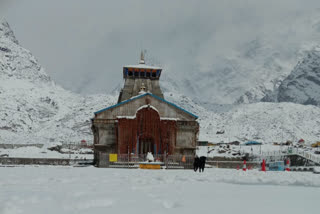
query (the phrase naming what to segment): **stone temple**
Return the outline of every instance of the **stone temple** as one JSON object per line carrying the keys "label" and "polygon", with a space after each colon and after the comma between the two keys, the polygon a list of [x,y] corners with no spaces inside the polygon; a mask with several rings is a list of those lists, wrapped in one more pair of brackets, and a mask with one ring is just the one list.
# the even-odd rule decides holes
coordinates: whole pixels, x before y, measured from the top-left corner
{"label": "stone temple", "polygon": [[95,112],[92,121],[92,129],[94,137],[94,156],[95,162],[99,161],[101,155],[111,153],[137,155],[144,154],[151,152],[154,154],[194,154],[199,132],[199,124],[196,115],[164,99],[160,86],[159,81],[162,71],[160,67],[149,66],[145,64],[143,52],[141,54],[140,63],[136,65],[123,66],[123,77],[125,80],[124,86],[120,92],[117,104]]}

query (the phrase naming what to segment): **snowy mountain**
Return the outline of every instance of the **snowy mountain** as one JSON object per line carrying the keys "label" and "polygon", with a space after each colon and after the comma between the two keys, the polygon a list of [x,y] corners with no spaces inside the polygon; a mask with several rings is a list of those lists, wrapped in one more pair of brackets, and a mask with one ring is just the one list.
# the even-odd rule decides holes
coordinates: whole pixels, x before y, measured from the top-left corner
{"label": "snowy mountain", "polygon": [[[225,142],[238,141],[242,142],[254,140],[266,143],[279,142],[284,142],[288,140],[295,142],[302,138],[308,143],[312,143],[320,139],[320,108],[315,106],[290,103],[258,103],[235,105],[211,105],[212,110],[208,110],[191,99],[178,93],[165,92],[165,98],[195,113],[199,116],[200,130],[199,140],[207,140],[211,142]],[[217,134],[218,131],[224,131],[224,134]]]}
{"label": "snowy mountain", "polygon": [[45,73],[43,68],[38,64],[34,56],[27,50],[21,47],[15,37],[7,22],[3,20],[4,21],[0,21],[0,50],[1,58],[0,65],[1,65],[0,69],[1,79],[21,79],[28,80],[32,82],[40,82],[47,83],[51,81],[50,77]]}
{"label": "snowy mountain", "polygon": [[94,111],[116,101],[113,96],[101,95],[83,97],[65,90],[53,82],[33,55],[27,50],[20,46],[7,22],[2,19],[0,26],[0,99],[1,103],[0,108],[0,143],[45,143],[66,142],[70,139],[74,142],[78,142],[82,139],[91,140],[90,119],[93,115]]}
{"label": "snowy mountain", "polygon": [[266,95],[261,101],[276,102],[290,102],[303,104],[308,105],[308,104],[315,105],[320,105],[320,49],[318,48],[307,53],[306,57],[294,68],[290,75],[283,80],[280,85],[276,90],[271,93]]}
{"label": "snowy mountain", "polygon": [[[83,139],[93,142],[90,126],[90,118],[93,117],[93,112],[116,103],[117,99],[117,90],[111,95],[100,95],[82,96],[68,91],[55,84],[30,52],[19,45],[6,21],[2,21],[0,27],[0,143],[41,143],[48,144],[59,142],[78,142]],[[320,107],[288,103],[262,103],[235,105],[231,104],[226,105],[206,103],[199,99],[192,99],[178,92],[179,84],[165,76],[161,81],[161,85],[164,89],[165,98],[190,111],[199,116],[200,130],[200,140],[207,140],[214,142],[238,140],[242,141],[249,140],[257,140],[268,143],[276,141],[295,140],[303,138],[310,143],[320,139],[320,133],[318,129],[320,122]],[[217,134],[215,132],[225,130],[225,134]]]}
{"label": "snowy mountain", "polygon": [[[223,44],[225,47],[222,52],[217,52],[211,41],[203,41],[200,46],[202,48],[192,47],[196,58],[185,62],[188,69],[184,69],[181,75],[173,76],[175,84],[179,87],[181,92],[189,95],[190,97],[199,99],[200,101],[218,104],[247,103],[251,103],[258,102],[269,93],[279,87],[281,83],[291,72],[299,61],[303,59],[307,52],[311,51],[320,44],[320,17],[319,8],[313,11],[294,13],[281,21],[276,25],[271,28],[266,27],[250,33],[245,38],[241,37],[240,41],[231,48],[227,41]],[[164,71],[163,75],[167,75]]]}

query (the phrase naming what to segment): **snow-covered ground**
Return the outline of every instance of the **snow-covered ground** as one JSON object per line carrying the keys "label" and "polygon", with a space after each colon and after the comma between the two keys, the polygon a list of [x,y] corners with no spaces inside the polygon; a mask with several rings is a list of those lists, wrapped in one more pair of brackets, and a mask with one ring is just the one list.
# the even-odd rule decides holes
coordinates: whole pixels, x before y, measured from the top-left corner
{"label": "snow-covered ground", "polygon": [[[21,148],[9,149],[0,149],[0,155],[9,157],[24,158],[64,158],[68,159],[69,158],[73,159],[84,158],[89,159],[93,159],[93,154],[83,154],[84,152],[88,150],[89,149],[80,149],[74,154],[70,153],[69,155],[67,148],[65,153],[60,153],[55,151],[51,151],[46,148],[28,147],[19,147]],[[76,151],[71,151],[74,152]]]}
{"label": "snow-covered ground", "polygon": [[318,198],[320,194],[320,175],[309,172],[267,172],[251,171],[245,172],[236,170],[216,169],[205,169],[204,174],[196,173],[190,170],[160,170],[156,171],[148,170],[108,169],[100,169],[92,167],[79,168],[67,167],[29,167],[0,168],[0,214],[28,213],[39,214],[105,213],[137,213],[142,214],[149,213],[181,213],[185,214],[192,213],[257,213],[261,214],[280,213],[317,213],[319,208],[318,203]]}
{"label": "snow-covered ground", "polygon": [[315,154],[316,151],[319,151],[319,148],[305,147],[299,148],[291,146],[282,145],[282,146],[278,145],[266,144],[249,146],[245,145],[229,145],[229,149],[226,144],[221,144],[223,145],[211,146],[201,146],[197,147],[196,152],[197,156],[218,157],[233,157],[240,153],[242,155],[247,153],[251,155],[260,156],[264,157],[262,156],[284,155],[288,153],[299,153],[303,152],[311,154],[319,157],[320,159],[320,154]]}
{"label": "snow-covered ground", "polygon": [[201,146],[197,147],[196,153],[200,156],[215,157],[219,156],[220,157],[231,157],[235,156],[232,154],[237,154],[239,153],[243,154],[248,153],[252,155],[257,155],[277,153],[285,152],[287,151],[289,147],[287,146],[277,146],[269,144],[257,145],[250,146],[242,145],[229,145],[229,149],[227,144],[221,144],[223,145],[211,146]]}

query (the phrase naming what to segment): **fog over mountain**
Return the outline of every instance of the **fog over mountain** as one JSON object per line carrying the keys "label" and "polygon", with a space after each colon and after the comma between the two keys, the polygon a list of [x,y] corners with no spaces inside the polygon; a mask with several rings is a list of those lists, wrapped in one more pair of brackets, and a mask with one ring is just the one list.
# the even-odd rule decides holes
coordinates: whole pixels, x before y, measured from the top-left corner
{"label": "fog over mountain", "polygon": [[279,86],[280,82],[290,73],[299,60],[305,56],[305,52],[310,50],[319,44],[320,35],[319,1],[311,0],[307,2],[299,0],[263,1],[248,0],[204,1],[199,2],[193,1],[96,1],[75,0],[63,1],[36,0],[26,1],[2,1],[0,5],[0,14],[7,19],[23,46],[32,50],[51,77],[65,88],[85,94],[96,93],[107,93],[122,83],[122,65],[138,63],[140,49],[146,49],[147,63],[163,66],[164,70],[162,79],[165,87],[166,82],[171,82],[177,91],[206,102],[216,103],[255,102]]}

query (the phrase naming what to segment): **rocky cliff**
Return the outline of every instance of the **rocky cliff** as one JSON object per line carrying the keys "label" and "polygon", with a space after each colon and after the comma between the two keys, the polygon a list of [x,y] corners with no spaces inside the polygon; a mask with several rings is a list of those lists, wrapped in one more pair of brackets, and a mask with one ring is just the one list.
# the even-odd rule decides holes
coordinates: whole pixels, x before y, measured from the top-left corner
{"label": "rocky cliff", "polygon": [[307,105],[320,105],[320,49],[317,48],[307,53],[301,62],[298,63],[289,76],[284,79],[276,90],[266,95],[261,101],[276,102],[290,102],[302,104]]}

